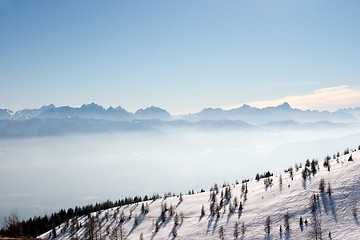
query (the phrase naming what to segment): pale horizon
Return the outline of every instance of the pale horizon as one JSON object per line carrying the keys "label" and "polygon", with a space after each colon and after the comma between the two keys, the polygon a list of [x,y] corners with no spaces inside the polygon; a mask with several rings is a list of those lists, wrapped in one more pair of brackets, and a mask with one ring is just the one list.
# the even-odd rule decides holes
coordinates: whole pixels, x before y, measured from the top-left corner
{"label": "pale horizon", "polygon": [[199,112],[204,109],[209,108],[220,108],[224,110],[229,110],[241,107],[245,104],[260,109],[268,107],[276,107],[286,102],[293,108],[304,110],[309,110],[328,111],[333,112],[345,108],[351,108],[360,107],[360,86],[354,86],[342,85],[333,87],[317,89],[312,92],[301,95],[285,96],[278,99],[270,99],[251,102],[247,102],[223,106],[216,106],[204,105],[204,107],[197,110],[195,109],[185,112],[181,112],[163,107],[165,104],[158,106],[159,105],[150,104],[146,106],[140,106],[137,108],[128,109],[127,106],[119,104],[107,105],[102,105],[101,103],[93,101],[82,103],[77,105],[49,103],[38,106],[18,108],[14,109],[6,107],[4,108],[14,112],[25,109],[37,109],[52,104],[56,107],[68,106],[76,108],[80,107],[85,104],[95,103],[107,109],[111,107],[115,108],[120,106],[129,112],[135,112],[140,109],[144,109],[153,106],[167,110],[172,116],[191,114]]}

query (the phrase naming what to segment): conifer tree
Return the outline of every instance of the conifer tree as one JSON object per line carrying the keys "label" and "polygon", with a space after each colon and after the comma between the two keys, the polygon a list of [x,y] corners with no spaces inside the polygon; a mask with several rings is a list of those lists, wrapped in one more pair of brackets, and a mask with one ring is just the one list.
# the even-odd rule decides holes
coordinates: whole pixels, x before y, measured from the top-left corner
{"label": "conifer tree", "polygon": [[242,211],[243,210],[243,206],[241,200],[239,206],[239,211]]}
{"label": "conifer tree", "polygon": [[56,238],[57,236],[56,229],[57,228],[53,227],[52,232],[51,236],[52,234],[52,238]]}
{"label": "conifer tree", "polygon": [[204,204],[203,206],[202,204],[201,212],[201,216],[204,216],[205,214]]}
{"label": "conifer tree", "polygon": [[141,214],[144,214],[145,212],[145,205],[146,204],[142,203],[141,208]]}
{"label": "conifer tree", "polygon": [[291,166],[289,169],[289,174],[292,181],[293,179],[293,169]]}

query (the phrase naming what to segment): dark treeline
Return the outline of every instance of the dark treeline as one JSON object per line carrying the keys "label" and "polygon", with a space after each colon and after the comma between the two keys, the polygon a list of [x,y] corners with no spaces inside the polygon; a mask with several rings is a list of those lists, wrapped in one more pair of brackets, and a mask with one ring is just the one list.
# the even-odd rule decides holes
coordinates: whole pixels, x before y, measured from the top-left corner
{"label": "dark treeline", "polygon": [[134,198],[130,197],[126,197],[123,199],[113,202],[109,200],[105,202],[88,205],[81,207],[69,208],[67,211],[62,208],[59,212],[53,213],[50,216],[46,215],[42,217],[34,217],[27,220],[19,221],[5,221],[5,227],[0,230],[0,236],[5,237],[19,237],[21,236],[36,237],[41,234],[42,234],[63,223],[68,223],[73,217],[77,218],[82,216],[86,216],[93,212],[104,210],[115,207],[120,207],[126,205],[140,202],[144,201],[153,200],[160,198],[159,194],[153,194],[153,196],[149,197],[146,194],[143,198],[136,196]]}
{"label": "dark treeline", "polygon": [[262,174],[257,173],[255,177],[255,180],[258,181],[263,178],[268,178],[272,176],[274,176],[272,175],[274,174],[269,171],[266,172]]}

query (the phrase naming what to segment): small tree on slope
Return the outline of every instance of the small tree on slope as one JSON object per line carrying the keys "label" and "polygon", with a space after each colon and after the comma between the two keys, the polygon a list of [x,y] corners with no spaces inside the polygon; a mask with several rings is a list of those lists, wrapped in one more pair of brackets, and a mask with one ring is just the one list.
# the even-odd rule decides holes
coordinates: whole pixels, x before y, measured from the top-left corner
{"label": "small tree on slope", "polygon": [[239,228],[238,230],[239,226],[238,222],[235,222],[234,231],[234,238],[236,238],[236,240],[239,236],[239,230],[238,232]]}
{"label": "small tree on slope", "polygon": [[264,229],[265,233],[269,236],[271,231],[271,220],[269,215],[266,219],[265,223],[265,227]]}
{"label": "small tree on slope", "polygon": [[219,236],[221,240],[222,240],[226,239],[224,237],[224,229],[222,225],[219,229]]}

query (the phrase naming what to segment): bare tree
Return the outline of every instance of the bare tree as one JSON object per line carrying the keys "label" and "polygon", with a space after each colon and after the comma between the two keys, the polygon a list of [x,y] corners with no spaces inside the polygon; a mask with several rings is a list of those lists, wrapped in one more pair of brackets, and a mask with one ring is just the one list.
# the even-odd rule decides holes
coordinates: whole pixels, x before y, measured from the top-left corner
{"label": "bare tree", "polygon": [[172,229],[172,234],[174,238],[177,236],[177,229],[175,225]]}
{"label": "bare tree", "polygon": [[20,222],[18,216],[17,212],[11,212],[11,214],[7,217],[4,220],[4,229],[6,229],[7,233],[10,237],[18,237],[22,235],[22,227]]}
{"label": "bare tree", "polygon": [[224,230],[223,226],[220,226],[219,231],[219,236],[221,240],[222,240],[226,239],[224,237]]}
{"label": "bare tree", "polygon": [[352,213],[355,219],[357,219],[357,207],[355,203],[352,208]]}
{"label": "bare tree", "polygon": [[245,223],[243,222],[242,221],[241,230],[242,236],[244,236],[246,231]]}
{"label": "bare tree", "polygon": [[284,216],[284,227],[285,231],[289,232],[290,230],[290,226],[289,222],[290,216],[289,218],[289,213],[286,213]]}
{"label": "bare tree", "polygon": [[265,227],[264,230],[267,235],[270,235],[271,229],[271,220],[269,215],[266,219],[265,223]]}
{"label": "bare tree", "polygon": [[174,218],[174,224],[176,227],[179,223],[179,217],[177,213],[175,213]]}
{"label": "bare tree", "polygon": [[122,240],[123,240],[127,239],[126,234],[122,226],[121,224],[117,230],[118,230],[118,236],[119,238],[117,239]]}
{"label": "bare tree", "polygon": [[[110,239],[115,240],[123,240],[127,239],[126,234],[126,233],[123,228],[122,224],[120,224],[114,228],[112,233],[110,237]],[[140,240],[143,234],[141,232],[140,236]]]}
{"label": "bare tree", "polygon": [[201,216],[202,218],[205,214],[204,204],[203,206],[202,204],[201,212]]}
{"label": "bare tree", "polygon": [[234,238],[238,239],[237,238],[239,237],[239,226],[238,222],[235,222],[234,231]]}
{"label": "bare tree", "polygon": [[85,237],[90,240],[95,240],[96,232],[96,220],[94,216],[91,216],[91,214],[89,214],[88,219],[86,226],[86,228]]}
{"label": "bare tree", "polygon": [[180,193],[179,198],[179,205],[183,200],[183,195],[184,194]]}
{"label": "bare tree", "polygon": [[315,213],[313,216],[313,220],[310,225],[311,227],[309,231],[309,237],[312,239],[318,240],[322,240],[322,236],[321,221]]}

